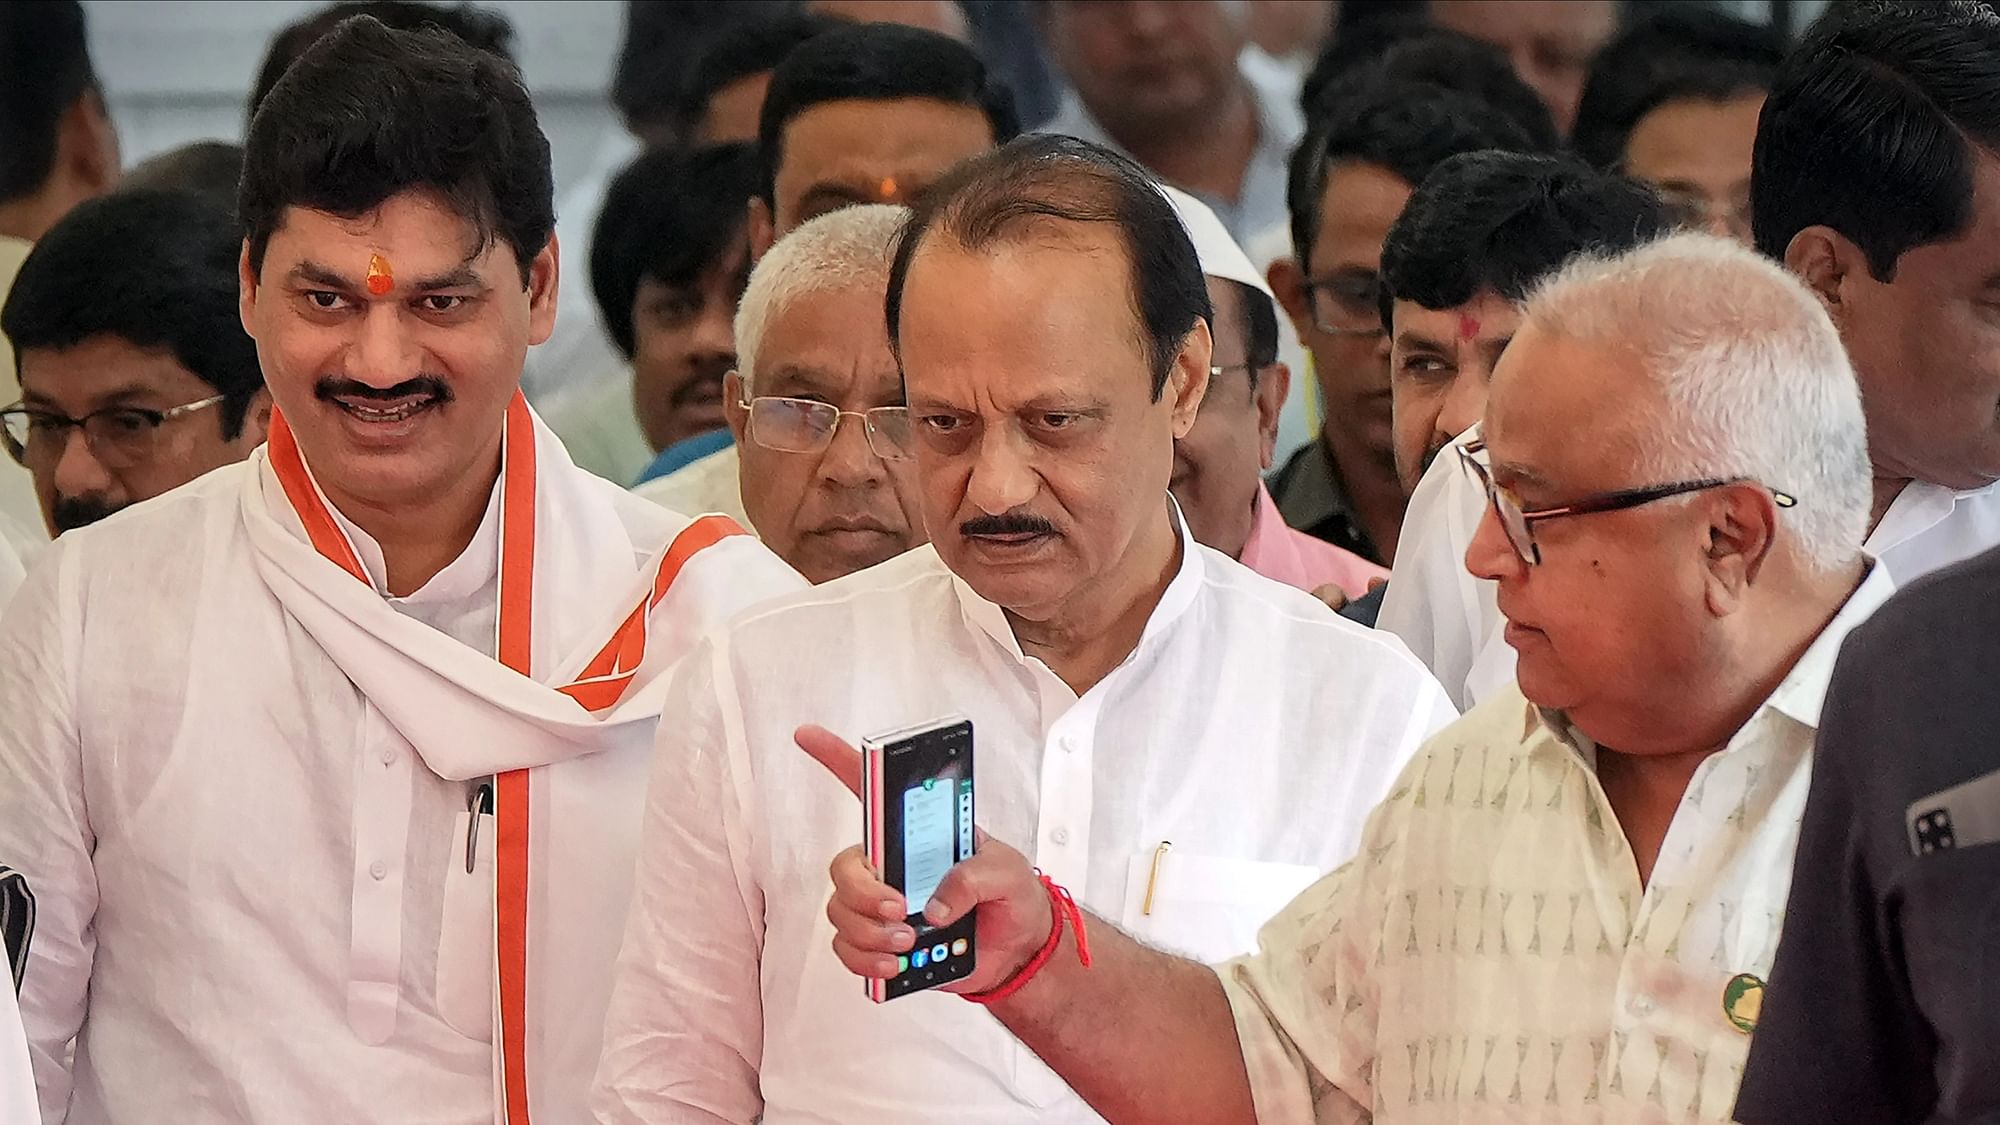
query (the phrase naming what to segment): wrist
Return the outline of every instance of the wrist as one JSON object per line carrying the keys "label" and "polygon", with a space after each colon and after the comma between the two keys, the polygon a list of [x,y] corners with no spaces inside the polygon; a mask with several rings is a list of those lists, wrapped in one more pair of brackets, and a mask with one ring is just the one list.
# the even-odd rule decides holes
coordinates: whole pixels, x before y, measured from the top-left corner
{"label": "wrist", "polygon": [[1055,957],[1067,947],[1072,949],[1082,967],[1087,968],[1091,962],[1085,916],[1067,890],[1037,871],[1039,881],[1045,893],[1044,910],[1049,919],[1047,935],[1026,960],[1019,963],[996,985],[986,991],[963,993],[964,999],[988,1005],[1004,1001],[1017,994],[1044,970]]}

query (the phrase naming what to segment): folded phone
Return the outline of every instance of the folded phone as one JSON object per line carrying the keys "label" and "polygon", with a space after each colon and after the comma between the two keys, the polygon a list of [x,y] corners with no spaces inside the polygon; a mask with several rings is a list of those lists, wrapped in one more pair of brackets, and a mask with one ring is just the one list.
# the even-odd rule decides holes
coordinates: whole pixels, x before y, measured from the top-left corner
{"label": "folded phone", "polygon": [[974,814],[973,725],[963,718],[953,717],[863,740],[863,765],[866,853],[888,884],[904,894],[910,912],[906,921],[917,933],[913,949],[898,957],[898,976],[867,981],[869,996],[878,1002],[947,984],[970,974],[975,962],[973,913],[945,927],[932,927],[922,913],[947,871],[974,853]]}

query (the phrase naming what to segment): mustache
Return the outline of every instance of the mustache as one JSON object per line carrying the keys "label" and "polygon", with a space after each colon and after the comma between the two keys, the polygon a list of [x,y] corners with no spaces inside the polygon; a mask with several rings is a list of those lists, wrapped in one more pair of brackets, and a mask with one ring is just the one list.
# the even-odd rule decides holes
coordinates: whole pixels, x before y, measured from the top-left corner
{"label": "mustache", "polygon": [[385,389],[372,386],[354,379],[324,376],[315,383],[314,394],[320,401],[331,401],[337,398],[389,401],[418,396],[433,398],[440,402],[451,402],[454,396],[448,385],[437,377],[424,375],[403,381]]}
{"label": "mustache", "polygon": [[1050,535],[1057,534],[1057,530],[1051,522],[1041,517],[1023,513],[1009,512],[996,515],[979,516],[964,522],[959,526],[961,534],[969,537],[978,536],[1017,535],[1023,534]]}
{"label": "mustache", "polygon": [[78,497],[58,497],[52,507],[52,520],[58,535],[95,523],[115,513],[127,505],[113,504],[98,497],[85,495]]}
{"label": "mustache", "polygon": [[727,374],[735,365],[734,357],[718,357],[694,363],[694,373],[673,391],[669,400],[671,405],[677,407],[685,406],[699,395],[712,389],[720,388]]}
{"label": "mustache", "polygon": [[1450,445],[1450,441],[1443,441],[1426,450],[1420,461],[1418,473],[1419,479],[1426,474],[1435,460]]}

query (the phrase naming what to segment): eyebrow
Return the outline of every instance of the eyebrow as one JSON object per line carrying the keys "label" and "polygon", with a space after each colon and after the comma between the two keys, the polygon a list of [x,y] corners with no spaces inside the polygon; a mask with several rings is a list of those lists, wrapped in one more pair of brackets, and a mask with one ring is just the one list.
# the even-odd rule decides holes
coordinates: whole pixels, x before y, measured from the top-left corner
{"label": "eyebrow", "polygon": [[800,391],[817,394],[831,398],[835,393],[832,383],[816,370],[795,365],[780,364],[756,379],[759,393],[782,387],[785,391]]}
{"label": "eyebrow", "polygon": [[847,185],[835,183],[820,183],[812,186],[800,197],[799,210],[804,213],[816,206],[830,205],[835,208],[845,206],[873,202],[873,198],[863,191]]}
{"label": "eyebrow", "polygon": [[[138,401],[159,395],[158,389],[141,383],[130,383],[92,396],[93,410],[131,405]],[[49,395],[24,387],[21,398],[22,405],[40,409],[57,410],[61,409]]]}
{"label": "eyebrow", "polygon": [[1412,329],[1397,334],[1394,342],[1399,345],[1441,352],[1453,350],[1448,344],[1441,342],[1432,336],[1419,330]]}
{"label": "eyebrow", "polygon": [[1490,462],[1489,470],[1496,481],[1503,481],[1511,485],[1518,483],[1545,490],[1552,490],[1554,486],[1549,480],[1528,467],[1514,463],[1501,461]]}
{"label": "eyebrow", "polygon": [[[346,293],[358,291],[359,287],[351,280],[332,268],[308,259],[296,264],[287,275],[288,280],[294,283],[302,282]],[[472,288],[482,290],[487,288],[469,259],[443,273],[419,279],[407,287],[413,291],[422,292],[456,288]]]}

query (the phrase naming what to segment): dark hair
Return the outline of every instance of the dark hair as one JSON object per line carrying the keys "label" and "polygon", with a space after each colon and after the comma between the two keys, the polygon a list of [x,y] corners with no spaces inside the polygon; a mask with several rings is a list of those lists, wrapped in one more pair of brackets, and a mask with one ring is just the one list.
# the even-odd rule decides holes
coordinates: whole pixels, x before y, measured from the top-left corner
{"label": "dark hair", "polygon": [[234,215],[243,167],[243,148],[236,144],[211,140],[193,142],[153,156],[126,173],[121,182],[122,187],[192,190],[213,199]]}
{"label": "dark hair", "polygon": [[550,149],[516,69],[502,59],[440,31],[395,32],[369,17],[356,17],[318,40],[285,73],[254,117],[246,145],[238,212],[244,225],[250,267],[260,272],[266,246],[291,206],[357,218],[407,189],[433,190],[477,229],[483,245],[503,240],[515,254],[525,284],[531,262],[547,245],[555,224]]}
{"label": "dark hair", "polygon": [[240,434],[253,397],[264,385],[254,343],[242,327],[239,313],[237,266],[242,237],[232,215],[214,200],[189,191],[126,188],[76,206],[37,242],[23,264],[0,313],[0,323],[17,357],[32,349],[65,349],[108,335],[141,348],[166,348],[180,365],[227,397],[220,412],[223,438],[232,440]]}
{"label": "dark hair", "polygon": [[851,99],[884,100],[922,98],[977,108],[987,116],[997,145],[1012,140],[1020,131],[1011,93],[991,76],[978,55],[959,41],[931,31],[894,24],[878,23],[849,26],[824,33],[794,49],[774,71],[762,109],[759,134],[762,198],[772,201],[785,126],[806,110],[823,103]]}
{"label": "dark hair", "polygon": [[738,81],[772,71],[798,47],[824,33],[851,24],[844,20],[804,11],[783,13],[769,20],[725,29],[697,56],[687,73],[676,103],[673,123],[678,137],[690,138],[708,112],[710,102],[721,90]]}
{"label": "dark hair", "polygon": [[1781,259],[1795,234],[1809,226],[1827,225],[1861,247],[1877,280],[1892,281],[1899,258],[1909,249],[1955,237],[1971,223],[1975,146],[1990,155],[2000,150],[2000,15],[1964,2],[1890,3],[1876,0],[1831,8],[1782,64],[1760,118],[1753,159],[1751,202],[1756,248]]}
{"label": "dark hair", "polygon": [[514,63],[514,28],[503,15],[467,4],[446,6],[411,0],[347,0],[328,6],[280,30],[272,40],[260,66],[246,110],[246,121],[252,117],[286,71],[312,44],[346,20],[356,16],[368,16],[397,31],[436,29],[451,33],[469,45]]}
{"label": "dark hair", "polygon": [[1538,282],[1580,251],[1620,253],[1672,231],[1673,219],[1656,193],[1624,177],[1592,168],[1573,157],[1485,151],[1454,156],[1440,164],[1417,188],[1384,243],[1381,269],[1384,324],[1394,301],[1405,300],[1431,310],[1458,306],[1489,290],[1515,302],[1524,299]]}
{"label": "dark hair", "polygon": [[1776,30],[1705,7],[1670,7],[1626,29],[1609,42],[1593,60],[1571,134],[1571,144],[1581,157],[1599,168],[1614,168],[1621,162],[1631,133],[1649,113],[1669,102],[1686,99],[1720,102],[1748,93],[1768,92],[1784,54],[1784,39]]}
{"label": "dark hair", "polygon": [[628,359],[636,350],[632,309],[641,281],[648,278],[677,289],[695,284],[702,274],[718,265],[742,233],[755,181],[755,159],[749,143],[732,143],[690,150],[661,149],[644,152],[611,181],[593,233],[589,262],[591,285],[606,329]]}
{"label": "dark hair", "polygon": [[[1494,45],[1454,31],[1417,25],[1420,30],[1401,36],[1359,65],[1351,65],[1323,80],[1305,106],[1309,121],[1339,116],[1351,101],[1364,95],[1368,86],[1387,81],[1420,82],[1465,94],[1483,102],[1514,121],[1528,137],[1536,151],[1557,151],[1563,142],[1545,101],[1520,78],[1507,54]],[[1386,21],[1383,26],[1399,26]]]}
{"label": "dark hair", "polygon": [[1296,261],[1309,272],[1309,257],[1319,229],[1321,205],[1331,166],[1344,160],[1378,164],[1416,186],[1443,160],[1461,153],[1494,148],[1528,152],[1538,151],[1531,137],[1511,118],[1472,96],[1430,84],[1388,80],[1357,87],[1339,113],[1312,126],[1291,157],[1286,192]]}
{"label": "dark hair", "polygon": [[758,24],[797,9],[792,0],[627,0],[623,38],[610,90],[610,99],[631,131],[655,145],[681,141],[676,126],[685,82],[691,68],[712,42],[732,29]]}
{"label": "dark hair", "polygon": [[1144,169],[1126,157],[1095,144],[1062,135],[1030,134],[955,167],[918,201],[897,242],[887,288],[886,311],[889,340],[900,362],[900,308],[909,268],[919,245],[934,231],[972,252],[1043,229],[1052,222],[1103,224],[1116,228],[1128,256],[1135,315],[1157,402],[1182,343],[1198,319],[1212,321],[1213,311],[1196,251],[1173,206]]}
{"label": "dark hair", "polygon": [[77,0],[46,0],[34,3],[0,3],[0,203],[34,196],[48,181],[55,167],[62,118],[82,97],[98,89],[87,48],[85,14]]}
{"label": "dark hair", "polygon": [[1278,361],[1278,327],[1274,300],[1257,287],[1232,279],[1215,277],[1233,296],[1245,329],[1245,359],[1248,365],[1251,385],[1255,387],[1260,370]]}

